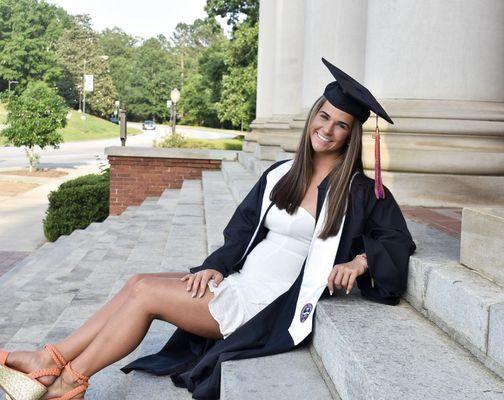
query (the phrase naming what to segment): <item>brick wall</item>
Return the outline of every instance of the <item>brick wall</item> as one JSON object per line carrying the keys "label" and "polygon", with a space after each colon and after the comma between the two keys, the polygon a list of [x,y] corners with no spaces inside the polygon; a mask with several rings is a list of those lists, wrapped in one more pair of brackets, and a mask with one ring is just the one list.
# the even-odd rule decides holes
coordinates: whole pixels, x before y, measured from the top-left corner
{"label": "brick wall", "polygon": [[117,215],[123,212],[128,206],[141,204],[145,198],[153,196],[160,196],[166,188],[181,188],[184,179],[201,179],[203,170],[220,170],[221,160],[210,159],[180,158],[165,158],[130,156],[120,156],[108,155],[110,166],[110,215]]}

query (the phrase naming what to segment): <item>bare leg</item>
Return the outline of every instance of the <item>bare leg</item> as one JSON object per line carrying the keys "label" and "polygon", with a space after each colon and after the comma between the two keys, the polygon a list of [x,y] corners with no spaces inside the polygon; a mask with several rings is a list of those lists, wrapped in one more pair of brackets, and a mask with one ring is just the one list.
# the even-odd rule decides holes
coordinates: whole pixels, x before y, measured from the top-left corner
{"label": "bare leg", "polygon": [[[134,350],[142,340],[147,332],[153,319],[159,319],[172,323],[185,330],[205,337],[216,338],[222,338],[218,325],[209,312],[208,304],[214,294],[207,290],[202,298],[192,298],[190,293],[186,291],[186,283],[174,278],[147,278],[138,282],[127,299],[110,319],[106,323],[86,349],[72,361],[72,368],[85,375],[91,376],[107,366],[121,359]],[[73,378],[64,372],[50,387],[44,399],[48,399],[62,395],[77,384],[69,385]]]}
{"label": "bare leg", "polygon": [[[79,328],[66,338],[55,345],[65,358],[68,361],[72,360],[80,354],[89,344],[103,327],[108,320],[121,306],[128,297],[137,283],[143,279],[148,278],[160,277],[167,278],[180,278],[188,273],[186,272],[168,272],[166,273],[161,273],[139,274],[131,277],[117,294],[105,304],[89,319]],[[7,365],[11,367],[26,373],[39,369],[55,367],[56,365],[48,353],[42,349],[29,352],[23,351],[17,351],[13,352],[9,355]],[[38,378],[40,382],[47,386],[53,383],[56,378],[50,376]]]}

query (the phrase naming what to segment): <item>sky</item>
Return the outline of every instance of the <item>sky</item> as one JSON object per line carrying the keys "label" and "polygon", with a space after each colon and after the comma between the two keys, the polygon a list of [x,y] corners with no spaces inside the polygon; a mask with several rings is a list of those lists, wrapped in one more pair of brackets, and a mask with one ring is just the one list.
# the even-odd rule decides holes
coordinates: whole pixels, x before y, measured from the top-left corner
{"label": "sky", "polygon": [[47,2],[63,7],[69,14],[89,14],[92,19],[94,29],[100,31],[106,28],[117,26],[130,35],[146,38],[153,37],[163,33],[169,39],[178,22],[192,23],[195,19],[206,17],[204,6],[207,0],[46,0]]}

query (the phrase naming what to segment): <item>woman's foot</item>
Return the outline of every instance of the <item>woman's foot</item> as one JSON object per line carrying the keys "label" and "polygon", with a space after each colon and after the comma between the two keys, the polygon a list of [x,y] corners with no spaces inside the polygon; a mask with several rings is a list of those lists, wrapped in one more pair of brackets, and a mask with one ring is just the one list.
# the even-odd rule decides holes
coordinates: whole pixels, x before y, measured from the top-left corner
{"label": "woman's foot", "polygon": [[[42,349],[37,351],[16,351],[10,352],[6,361],[6,366],[25,373],[29,373],[37,370],[49,368],[57,368],[57,365],[51,356],[48,351]],[[36,379],[46,386],[50,385],[56,380],[57,376],[44,376]]]}
{"label": "woman's foot", "polygon": [[84,388],[75,391],[79,393],[76,393],[73,397],[69,397],[69,399],[83,399],[85,394],[85,390],[88,386],[87,379],[83,380],[77,377],[70,372],[67,364],[67,367],[63,369],[61,375],[57,377],[53,384],[48,387],[47,393],[43,396],[41,400],[51,399],[58,398],[63,396],[74,389],[84,385]]}

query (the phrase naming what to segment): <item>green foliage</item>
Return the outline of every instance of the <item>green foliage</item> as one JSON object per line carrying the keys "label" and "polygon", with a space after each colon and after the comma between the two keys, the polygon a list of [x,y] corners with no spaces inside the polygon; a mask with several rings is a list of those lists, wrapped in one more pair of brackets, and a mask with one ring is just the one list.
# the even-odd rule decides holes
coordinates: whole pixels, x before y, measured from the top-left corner
{"label": "green foliage", "polygon": [[7,98],[7,126],[1,133],[9,142],[18,147],[23,146],[31,148],[38,145],[42,148],[49,146],[57,147],[62,140],[61,136],[56,130],[66,125],[67,108],[64,102],[58,94],[44,82],[30,82],[25,90],[19,95],[13,94]]}
{"label": "green foliage", "polygon": [[248,129],[250,123],[253,119],[255,115],[256,81],[256,67],[252,65],[247,67],[235,67],[231,68],[230,73],[223,77],[223,85],[221,102],[218,105],[219,118],[222,120],[229,120],[233,126],[241,126],[243,123],[243,129]]}
{"label": "green foliage", "polygon": [[159,122],[164,120],[169,119],[170,110],[166,107],[166,102],[170,97],[171,90],[176,86],[180,87],[176,67],[176,59],[174,55],[169,52],[169,44],[167,40],[163,35],[156,38],[151,38],[145,41],[137,48],[131,61],[131,67],[130,74],[126,73],[122,79],[125,79],[125,90],[121,94],[121,103],[127,108],[129,117],[136,120],[151,119]]}
{"label": "green foliage", "polygon": [[52,191],[49,195],[49,206],[43,223],[45,236],[50,241],[55,241],[60,235],[68,235],[76,229],[83,229],[93,222],[101,222],[108,216],[109,210],[109,188],[110,184],[109,171],[101,174],[92,174],[83,176],[63,183],[56,191]]}
{"label": "green foliage", "polygon": [[181,97],[180,106],[184,116],[182,120],[182,124],[197,125],[208,125],[213,126],[218,123],[217,112],[215,104],[212,100],[212,90],[202,75],[198,74],[192,74],[186,81],[181,92]]}
{"label": "green foliage", "polygon": [[[147,40],[136,38],[117,28],[107,29],[100,33],[93,31],[89,15],[69,16],[62,8],[37,0],[0,0],[0,91],[6,88],[9,80],[18,80],[20,90],[31,80],[43,80],[56,87],[69,106],[77,110],[82,103],[83,73],[94,75],[94,91],[86,93],[86,112],[102,117],[110,115],[114,109],[114,101],[119,100],[128,113],[128,120],[152,119],[158,122],[167,121],[171,115],[166,103],[173,88],[177,87],[182,93],[179,109],[184,122],[212,126],[239,127],[242,121],[246,127],[254,117],[255,103],[255,91],[249,86],[255,81],[257,60],[257,35],[259,8],[259,0],[207,0],[206,9],[209,17],[189,23],[179,23],[169,39],[161,35]],[[215,16],[225,17],[232,28],[232,38],[227,38]]]}
{"label": "green foliage", "polygon": [[180,148],[185,147],[187,140],[181,135],[177,133],[170,135],[160,142],[156,143],[156,147],[161,147]]}
{"label": "green foliage", "polygon": [[242,14],[246,15],[248,20],[253,24],[257,24],[259,17],[259,0],[208,0],[205,9],[209,16],[213,17],[216,16],[220,16],[229,20],[226,22],[230,25],[235,25],[238,21],[241,13]]}
{"label": "green foliage", "polygon": [[88,74],[94,77],[94,87],[92,92],[86,92],[86,112],[103,117],[112,113],[114,108],[114,104],[117,94],[111,77],[108,71],[108,55],[103,54],[98,35],[92,30],[90,17],[86,15],[78,15],[71,18],[71,23],[68,28],[63,31],[57,43],[57,55],[63,71],[63,78],[59,83],[60,92],[71,107],[76,108],[80,105],[83,95],[83,75]]}
{"label": "green foliage", "polygon": [[255,118],[256,98],[257,58],[258,28],[257,24],[251,25],[249,21],[245,21],[235,27],[233,38],[230,43],[226,61],[228,68],[227,74],[223,76],[222,81],[221,99],[217,106],[218,113],[220,121],[230,121],[233,126],[248,129],[250,122]]}
{"label": "green foliage", "polygon": [[44,1],[30,0],[0,0],[0,90],[7,89],[9,80],[19,80],[19,86],[24,87],[29,80],[42,80],[52,84],[56,83],[61,77],[61,69],[57,62],[55,45],[64,27],[68,24],[69,18],[63,9],[50,4]]}
{"label": "green foliage", "polygon": [[243,137],[241,137],[230,139],[212,140],[198,139],[188,138],[184,138],[179,135],[175,135],[181,138],[173,139],[171,136],[158,143],[156,143],[156,147],[167,147],[190,148],[208,149],[227,150],[242,150],[243,142]]}

